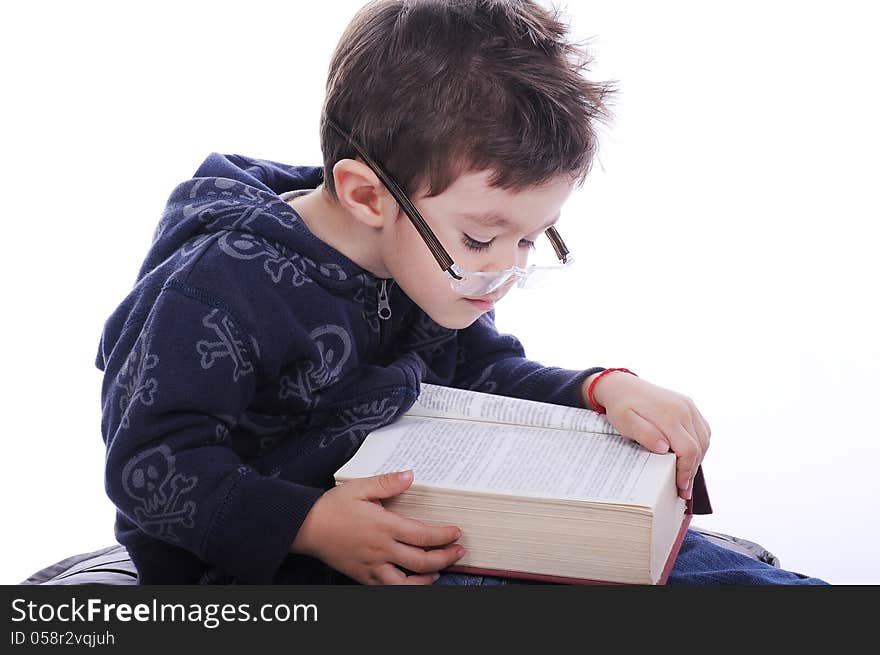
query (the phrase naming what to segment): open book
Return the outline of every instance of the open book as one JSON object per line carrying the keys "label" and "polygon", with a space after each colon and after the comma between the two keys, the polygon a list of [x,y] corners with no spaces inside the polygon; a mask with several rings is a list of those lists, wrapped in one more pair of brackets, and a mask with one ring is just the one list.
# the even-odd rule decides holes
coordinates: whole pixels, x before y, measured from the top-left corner
{"label": "open book", "polygon": [[695,502],[703,513],[711,512],[701,472],[694,486],[694,502],[679,499],[675,484],[675,454],[658,455],[621,436],[602,414],[583,409],[427,384],[422,384],[419,400],[398,421],[370,433],[354,456],[335,475],[336,483],[393,471],[414,469],[414,483],[403,493],[382,503],[390,510],[430,524],[458,526],[463,532],[459,542],[467,553],[448,570],[570,583],[664,584],[690,521]]}

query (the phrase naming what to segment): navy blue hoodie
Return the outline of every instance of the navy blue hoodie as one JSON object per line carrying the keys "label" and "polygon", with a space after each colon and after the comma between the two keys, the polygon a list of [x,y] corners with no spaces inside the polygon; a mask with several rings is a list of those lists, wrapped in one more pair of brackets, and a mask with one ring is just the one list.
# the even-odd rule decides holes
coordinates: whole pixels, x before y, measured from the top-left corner
{"label": "navy blue hoodie", "polygon": [[[352,456],[368,432],[393,422],[410,408],[424,382],[583,408],[580,387],[587,376],[604,369],[572,370],[546,366],[527,359],[517,338],[497,332],[491,311],[462,331],[442,327],[425,314],[391,279],[378,279],[312,234],[286,200],[322,183],[322,167],[293,166],[241,156],[211,153],[191,178],[173,189],[133,289],[105,323],[96,363],[104,373],[102,389],[102,433],[106,448],[105,489],[117,509],[115,535],[132,556],[142,584],[327,582],[335,573],[317,559],[288,553],[300,526],[315,501],[333,485],[333,473]],[[380,295],[387,295],[390,318],[378,317]]]}

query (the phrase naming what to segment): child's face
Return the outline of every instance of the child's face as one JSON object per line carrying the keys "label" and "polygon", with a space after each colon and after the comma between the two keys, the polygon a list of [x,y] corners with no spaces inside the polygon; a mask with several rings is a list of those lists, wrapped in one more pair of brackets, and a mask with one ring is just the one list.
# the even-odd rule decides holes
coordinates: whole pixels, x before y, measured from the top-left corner
{"label": "child's face", "polygon": [[[500,271],[515,266],[525,267],[530,250],[527,243],[547,239],[543,232],[558,219],[561,208],[573,189],[573,179],[560,177],[543,186],[517,192],[490,187],[487,183],[492,174],[484,172],[464,174],[441,194],[434,197],[413,196],[412,200],[436,236],[455,262],[465,271]],[[394,222],[383,231],[382,244],[384,264],[405,293],[439,324],[450,329],[464,329],[492,307],[470,301],[451,288],[449,277],[440,267],[409,218],[401,211]],[[506,217],[511,223],[507,226],[490,226],[464,214],[486,215],[491,214]],[[515,278],[501,288],[481,298],[496,302],[505,295],[515,283]],[[473,250],[474,242],[492,243],[487,247]]]}

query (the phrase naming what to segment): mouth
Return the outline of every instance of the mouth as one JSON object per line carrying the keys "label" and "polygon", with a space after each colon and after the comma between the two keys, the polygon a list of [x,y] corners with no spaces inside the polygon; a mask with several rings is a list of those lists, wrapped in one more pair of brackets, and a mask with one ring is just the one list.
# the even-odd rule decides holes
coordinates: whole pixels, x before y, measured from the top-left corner
{"label": "mouth", "polygon": [[463,298],[476,307],[482,310],[486,311],[491,310],[494,306],[495,300],[489,297],[479,299],[473,298]]}

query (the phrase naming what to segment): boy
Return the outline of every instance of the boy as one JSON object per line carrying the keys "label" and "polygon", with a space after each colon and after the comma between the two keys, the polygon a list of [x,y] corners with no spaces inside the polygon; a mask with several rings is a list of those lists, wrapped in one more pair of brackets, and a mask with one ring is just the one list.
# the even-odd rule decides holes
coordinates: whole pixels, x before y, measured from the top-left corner
{"label": "boy", "polygon": [[[564,41],[565,27],[533,2],[474,0],[456,2],[376,1],[361,10],[346,30],[331,62],[321,127],[324,167],[297,166],[213,152],[190,179],[174,188],[133,290],[106,323],[96,364],[104,371],[102,430],[107,447],[105,486],[117,509],[116,535],[137,565],[141,583],[333,583],[429,584],[463,555],[456,526],[429,526],[383,509],[381,500],[405,491],[413,475],[382,475],[333,488],[333,473],[352,455],[368,432],[394,421],[412,406],[422,381],[604,411],[621,433],[658,452],[677,453],[679,495],[706,504],[698,468],[709,444],[710,428],[691,400],[620,369],[567,370],[529,361],[516,337],[495,330],[493,306],[517,281],[528,281],[529,254],[551,246],[561,269],[568,260],[568,249],[553,226],[566,199],[587,173],[596,147],[592,121],[604,118],[611,87],[584,80],[577,50]],[[703,581],[720,570],[740,568],[742,581],[801,581],[801,576],[745,561],[732,565],[723,550],[690,533],[671,581]],[[483,582],[482,578],[446,575],[441,582]]]}

